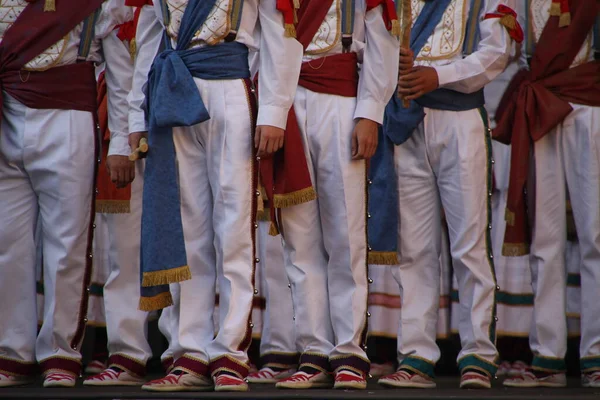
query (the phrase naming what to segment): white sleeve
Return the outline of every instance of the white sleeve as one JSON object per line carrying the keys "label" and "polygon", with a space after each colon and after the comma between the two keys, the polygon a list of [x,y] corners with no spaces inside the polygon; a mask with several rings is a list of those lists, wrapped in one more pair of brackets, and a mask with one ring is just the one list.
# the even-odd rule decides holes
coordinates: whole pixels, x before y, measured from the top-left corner
{"label": "white sleeve", "polygon": [[367,12],[365,18],[365,46],[363,54],[363,61],[359,81],[357,103],[354,118],[366,118],[382,125],[385,107],[393,94],[396,86],[399,62],[399,40],[387,30],[382,15],[382,7],[378,6]]}
{"label": "white sleeve", "polygon": [[127,97],[131,87],[133,68],[130,53],[125,45],[117,36],[116,30],[103,39],[103,47],[106,64],[105,73],[108,100],[107,104],[108,118],[108,126],[111,134],[108,155],[121,155],[126,156],[130,154],[130,148],[128,144],[128,109]]}
{"label": "white sleeve", "polygon": [[97,19],[95,30],[95,37],[101,39],[111,34],[115,27],[121,24],[131,21],[134,17],[134,8],[125,5],[125,0],[106,0],[102,5],[102,9]]}
{"label": "white sleeve", "polygon": [[[481,20],[479,26],[481,39],[478,46],[477,51],[462,59],[443,66],[436,66],[440,87],[454,90],[464,93],[472,93],[481,89],[503,72],[509,62],[513,41],[506,29],[500,22],[500,18],[493,18],[485,20]],[[494,12],[501,0],[488,1],[484,13]],[[517,0],[502,0],[502,3],[514,9]]]}
{"label": "white sleeve", "polygon": [[269,125],[285,129],[289,110],[293,103],[298,83],[303,54],[303,47],[296,39],[285,36],[283,16],[276,8],[276,0],[260,0],[259,7],[259,18],[261,30],[261,35],[259,55],[259,109],[257,121],[257,125]]}
{"label": "white sleeve", "polygon": [[141,10],[138,22],[136,36],[137,50],[135,61],[133,76],[132,88],[127,100],[129,103],[129,133],[140,132],[144,132],[148,130],[144,109],[145,101],[145,88],[147,84],[148,75],[154,59],[158,53],[161,45],[163,34],[163,28],[155,13],[154,6],[146,5]]}

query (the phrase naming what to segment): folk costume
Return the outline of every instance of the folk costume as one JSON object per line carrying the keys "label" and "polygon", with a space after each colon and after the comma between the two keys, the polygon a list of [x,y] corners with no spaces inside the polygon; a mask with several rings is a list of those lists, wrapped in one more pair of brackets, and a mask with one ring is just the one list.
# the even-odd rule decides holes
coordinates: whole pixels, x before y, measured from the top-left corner
{"label": "folk costume", "polygon": [[[111,42],[102,43],[116,26],[133,18],[133,11],[125,6],[122,0],[96,1],[52,0],[36,1],[15,0],[2,3],[1,43],[2,121],[0,140],[0,203],[3,209],[0,232],[1,252],[0,292],[7,304],[12,303],[14,307],[5,307],[0,313],[0,318],[7,322],[0,326],[0,387],[28,382],[36,370],[36,360],[45,376],[44,386],[73,386],[81,368],[80,347],[85,327],[92,251],[92,231],[94,188],[94,175],[96,164],[95,143],[96,82],[93,63],[102,61],[103,52],[111,52]],[[43,249],[45,306],[44,319],[39,335],[36,327],[35,254],[34,233],[39,212],[42,227],[41,242]],[[109,86],[108,91],[117,109],[126,109],[125,101]],[[107,76],[117,73],[107,64]],[[116,127],[116,131],[125,133],[125,127]]]}
{"label": "folk costume", "polygon": [[[365,161],[352,161],[351,142],[356,119],[363,118],[382,124],[385,105],[393,90],[397,77],[398,41],[394,34],[397,21],[394,2],[388,1],[304,0],[299,2],[281,1],[281,9],[285,10],[289,34],[294,34],[301,45],[295,51],[302,60],[298,86],[287,130],[300,132],[311,180],[317,193],[317,201],[281,209],[281,230],[288,259],[286,266],[293,298],[297,349],[300,353],[299,371],[291,377],[276,384],[278,388],[303,389],[332,386],[331,372],[335,372],[335,388],[361,388],[366,386],[365,377],[369,370],[369,363],[364,347],[367,330],[367,318],[366,167]],[[356,65],[361,64],[360,78]]]}
{"label": "folk costume", "polygon": [[394,263],[397,242],[401,263],[392,270],[403,298],[398,344],[399,372],[378,380],[381,384],[394,387],[435,387],[434,368],[441,354],[435,340],[440,288],[440,211],[442,206],[447,220],[452,263],[458,280],[462,316],[459,328],[462,346],[458,359],[462,387],[490,387],[490,379],[496,371],[495,325],[496,319],[495,291],[496,287],[490,240],[491,218],[491,141],[487,115],[484,108],[483,87],[502,72],[508,63],[513,38],[522,39],[513,9],[497,1],[452,0],[429,2],[413,0],[413,26],[410,45],[416,56],[416,64],[436,69],[440,88],[421,97],[404,109],[398,96],[393,97],[387,108],[381,144],[372,162],[370,211],[373,221],[399,220],[398,235],[384,231],[374,224],[368,225],[372,249],[386,255],[372,261]]}
{"label": "folk costume", "polygon": [[535,299],[534,318],[530,334],[534,373],[528,373],[504,383],[511,386],[566,386],[564,357],[566,352],[567,323],[565,318],[557,318],[566,311],[565,239],[567,235],[566,207],[567,191],[571,203],[581,254],[581,366],[584,386],[600,387],[600,339],[597,333],[600,329],[597,316],[600,311],[597,290],[600,284],[600,272],[597,267],[600,257],[600,211],[597,206],[600,201],[600,163],[597,150],[600,137],[600,62],[594,60],[594,26],[597,22],[600,3],[596,1],[555,1],[531,0],[529,10],[526,53],[530,67],[519,72],[511,83],[497,112],[495,137],[512,146],[510,178],[506,215],[507,226],[503,253],[514,256],[529,254]]}
{"label": "folk costume", "polygon": [[[178,321],[178,349],[171,373],[164,378],[147,383],[143,389],[156,391],[207,390],[248,390],[244,379],[248,372],[247,348],[251,339],[252,324],[250,317],[254,292],[254,267],[260,260],[255,255],[257,168],[253,153],[253,132],[255,124],[284,128],[296,85],[294,77],[299,73],[288,48],[296,46],[294,39],[286,37],[283,18],[274,1],[182,0],[155,1],[155,18],[152,24],[165,32],[165,50],[160,52],[138,40],[138,52],[143,53],[149,47],[157,54],[149,74],[146,96],[150,149],[146,163],[142,228],[142,308],[153,309],[170,305],[173,300],[166,285],[178,282],[178,307],[174,312]],[[261,59],[261,89],[260,109],[257,117],[248,63],[248,49],[266,52]],[[219,331],[215,338],[212,319],[216,285],[219,286]],[[159,38],[163,32],[149,27]]]}

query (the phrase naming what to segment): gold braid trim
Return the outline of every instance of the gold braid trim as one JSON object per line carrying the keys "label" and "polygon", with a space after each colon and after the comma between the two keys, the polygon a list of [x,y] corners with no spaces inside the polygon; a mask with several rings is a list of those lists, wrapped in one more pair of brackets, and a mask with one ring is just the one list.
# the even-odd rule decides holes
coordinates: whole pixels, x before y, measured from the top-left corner
{"label": "gold braid trim", "polygon": [[559,22],[559,28],[565,27],[570,25],[571,23],[571,16],[570,12],[565,12],[560,15]]}
{"label": "gold braid trim", "polygon": [[129,52],[132,62],[134,62],[136,57],[137,51],[137,42],[135,37],[131,39],[129,43]]}
{"label": "gold braid trim", "polygon": [[295,38],[297,37],[297,34],[295,26],[292,24],[285,24],[285,35],[286,37]]}
{"label": "gold braid trim", "polygon": [[368,264],[373,265],[398,265],[399,261],[397,252],[370,251],[367,258],[368,260]]}
{"label": "gold braid trim", "polygon": [[56,7],[55,0],[45,0],[44,7],[44,12],[51,12],[56,11]]}
{"label": "gold braid trim", "polygon": [[125,214],[130,213],[130,200],[96,200],[96,206],[95,210],[97,213],[108,214]]}
{"label": "gold braid trim", "polygon": [[505,213],[505,220],[507,225],[510,226],[514,226],[515,224],[515,213],[506,208]]}
{"label": "gold braid trim", "polygon": [[268,209],[263,209],[262,211],[258,211],[257,214],[257,218],[256,216],[257,221],[263,221],[263,222],[272,220],[271,219],[270,216],[270,210]]}
{"label": "gold braid trim", "polygon": [[561,14],[560,3],[558,2],[552,2],[550,8],[550,16],[560,16]]}
{"label": "gold braid trim", "polygon": [[148,287],[164,285],[190,280],[192,277],[191,272],[189,267],[187,265],[168,270],[159,271],[151,272],[144,272],[143,274],[142,287]]}
{"label": "gold braid trim", "polygon": [[144,311],[152,311],[162,309],[169,306],[173,305],[173,300],[170,292],[164,292],[152,297],[141,297],[139,303],[139,310]]}
{"label": "gold braid trim", "polygon": [[391,34],[397,37],[400,37],[402,33],[400,21],[397,19],[393,19],[395,20],[392,20]]}
{"label": "gold braid trim", "polygon": [[285,194],[274,194],[273,205],[276,208],[285,208],[309,202],[316,199],[317,195],[315,190],[313,186],[293,192]]}
{"label": "gold braid trim", "polygon": [[514,257],[523,256],[529,254],[529,246],[525,243],[504,243],[502,249],[502,255],[508,257]]}

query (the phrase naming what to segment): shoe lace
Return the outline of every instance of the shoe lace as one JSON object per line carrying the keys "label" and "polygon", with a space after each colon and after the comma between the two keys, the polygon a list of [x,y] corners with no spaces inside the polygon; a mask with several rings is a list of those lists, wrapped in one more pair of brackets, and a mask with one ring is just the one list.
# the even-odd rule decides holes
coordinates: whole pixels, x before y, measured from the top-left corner
{"label": "shoe lace", "polygon": [[54,381],[69,380],[73,380],[76,379],[72,376],[67,374],[59,373],[51,373],[46,376],[46,380],[49,381]]}
{"label": "shoe lace", "polygon": [[100,381],[118,379],[121,373],[110,368],[105,370],[101,373],[90,378],[90,379],[95,380],[102,380]]}

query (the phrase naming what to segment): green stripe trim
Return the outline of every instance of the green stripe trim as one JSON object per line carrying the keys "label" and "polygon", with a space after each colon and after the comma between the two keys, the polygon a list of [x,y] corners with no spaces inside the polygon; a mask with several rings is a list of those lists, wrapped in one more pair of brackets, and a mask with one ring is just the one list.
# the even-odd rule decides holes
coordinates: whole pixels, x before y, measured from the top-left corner
{"label": "green stripe trim", "polygon": [[36,282],[36,293],[39,295],[44,295],[44,286],[43,282],[37,281]]}
{"label": "green stripe trim", "polygon": [[585,357],[581,358],[580,363],[580,367],[582,372],[591,372],[595,371],[600,370],[600,356],[596,356],[592,357]]}
{"label": "green stripe trim", "polygon": [[90,289],[89,293],[90,295],[102,297],[103,295],[103,285],[98,284],[96,283],[92,283],[89,288]]}
{"label": "green stripe trim", "polygon": [[430,377],[431,378],[435,378],[435,371],[434,373],[435,364],[427,360],[420,358],[413,357],[409,356],[403,360],[400,364],[399,368],[408,367],[407,369],[411,370],[415,370],[421,373]]}
{"label": "green stripe trim", "polygon": [[538,356],[534,356],[532,363],[532,369],[541,371],[550,372],[562,372],[566,370],[566,364],[564,360],[565,359]]}
{"label": "green stripe trim", "polygon": [[569,273],[567,277],[567,286],[576,287],[581,287],[581,279],[580,274]]}
{"label": "green stripe trim", "polygon": [[513,294],[499,291],[496,295],[496,301],[501,304],[511,306],[534,306],[534,294]]}
{"label": "green stripe trim", "polygon": [[452,290],[450,296],[452,302],[458,303],[459,301],[459,294],[457,290]]}
{"label": "green stripe trim", "polygon": [[488,362],[474,355],[467,355],[459,360],[458,363],[459,370],[462,374],[465,369],[483,370],[488,372],[490,377],[495,376],[498,366],[492,362]]}

